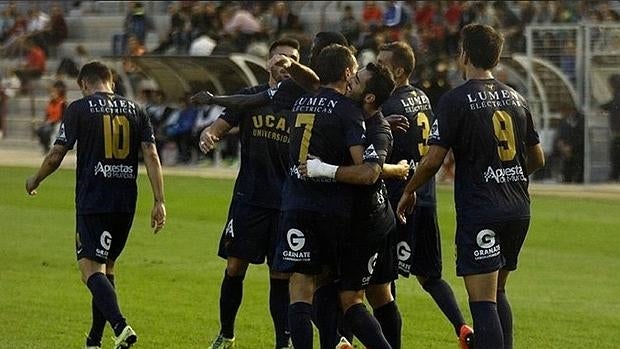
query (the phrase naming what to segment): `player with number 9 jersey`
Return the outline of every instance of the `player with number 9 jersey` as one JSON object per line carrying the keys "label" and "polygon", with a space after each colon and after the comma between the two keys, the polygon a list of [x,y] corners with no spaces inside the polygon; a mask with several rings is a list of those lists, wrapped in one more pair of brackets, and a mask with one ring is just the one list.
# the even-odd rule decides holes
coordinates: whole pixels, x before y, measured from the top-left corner
{"label": "player with number 9 jersey", "polygon": [[142,107],[134,102],[123,97],[112,93],[96,92],[70,104],[65,113],[55,144],[65,146],[71,150],[78,141],[77,154],[76,187],[76,207],[78,215],[112,212],[123,212],[134,213],[137,195],[138,153],[142,142],[154,143],[153,130],[149,119]]}

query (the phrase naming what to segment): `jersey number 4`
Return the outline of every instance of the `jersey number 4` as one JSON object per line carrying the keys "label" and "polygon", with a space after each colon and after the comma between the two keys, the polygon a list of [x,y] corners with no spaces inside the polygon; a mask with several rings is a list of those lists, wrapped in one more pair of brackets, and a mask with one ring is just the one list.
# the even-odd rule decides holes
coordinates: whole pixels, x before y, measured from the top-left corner
{"label": "jersey number 4", "polygon": [[509,161],[513,160],[516,154],[515,138],[513,124],[511,115],[504,111],[496,111],[493,115],[492,119],[493,119],[494,132],[498,141],[498,154],[501,161]]}
{"label": "jersey number 4", "polygon": [[103,128],[104,136],[105,158],[110,159],[124,159],[129,155],[130,147],[130,125],[128,119],[123,115],[119,115],[112,117],[109,115],[103,115]]}

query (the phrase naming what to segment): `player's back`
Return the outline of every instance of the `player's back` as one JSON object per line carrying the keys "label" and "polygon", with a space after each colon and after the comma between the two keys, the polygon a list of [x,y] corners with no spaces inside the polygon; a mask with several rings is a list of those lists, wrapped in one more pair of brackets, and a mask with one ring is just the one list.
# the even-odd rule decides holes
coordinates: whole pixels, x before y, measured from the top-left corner
{"label": "player's back", "polygon": [[539,142],[526,101],[521,95],[508,86],[493,79],[486,80],[471,80],[445,94],[440,100],[437,112],[437,122],[431,133],[430,143],[453,147],[456,166],[455,199],[457,207],[457,214],[460,219],[473,219],[479,221],[495,221],[529,216],[528,178],[526,171],[526,148]]}
{"label": "player's back", "polygon": [[361,109],[353,103],[350,99],[330,88],[323,88],[315,95],[305,95],[298,99],[293,107],[290,122],[291,128],[289,154],[289,176],[286,182],[283,197],[283,209],[304,209],[348,215],[350,211],[352,198],[352,190],[350,185],[336,183],[333,179],[303,178],[298,171],[299,164],[307,159],[309,155],[317,157],[327,163],[338,165],[348,165],[352,164],[349,147],[363,144],[364,129]]}
{"label": "player's back", "polygon": [[138,104],[119,95],[98,92],[71,103],[66,111],[57,142],[72,148],[77,141],[77,165],[76,202],[79,214],[110,212],[134,212],[137,194],[136,181],[138,170],[138,155],[141,141],[154,142],[151,124],[146,114]]}
{"label": "player's back", "polygon": [[[421,159],[428,151],[428,139],[430,132],[430,128],[435,118],[431,108],[430,100],[422,90],[410,85],[397,87],[390,97],[382,105],[383,115],[401,115],[407,118],[410,128],[405,132],[393,132],[394,141],[392,153],[386,162],[390,164],[395,164],[402,160],[407,160],[412,168],[411,174]],[[436,202],[435,195],[435,181],[434,176],[416,191],[417,195],[416,206],[434,206]],[[394,179],[386,179],[386,184],[391,200],[399,200],[407,182]]]}

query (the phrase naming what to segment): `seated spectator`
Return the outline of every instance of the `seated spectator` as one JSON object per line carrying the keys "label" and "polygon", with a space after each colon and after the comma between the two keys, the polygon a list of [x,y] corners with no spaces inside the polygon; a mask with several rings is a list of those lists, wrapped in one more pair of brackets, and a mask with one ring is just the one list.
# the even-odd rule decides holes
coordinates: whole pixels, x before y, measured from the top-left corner
{"label": "seated spectator", "polygon": [[177,163],[186,164],[190,164],[192,157],[192,150],[197,142],[195,141],[193,131],[195,122],[199,115],[200,109],[196,108],[190,101],[191,93],[186,93],[179,101],[180,105],[180,109],[175,120],[169,119],[170,121],[166,127],[165,133],[167,138],[175,142],[177,146],[178,153],[177,158]]}
{"label": "seated spectator", "polygon": [[134,2],[130,4],[130,9],[126,17],[124,23],[124,34],[117,34],[113,35],[112,51],[114,55],[122,55],[128,53],[127,51],[130,50],[129,43],[130,38],[133,37],[138,41],[140,45],[144,46],[147,32],[152,31],[154,27],[151,17],[146,16],[142,2]]}
{"label": "seated spectator", "polygon": [[50,99],[46,108],[45,119],[36,129],[36,133],[43,148],[44,154],[49,152],[52,142],[53,135],[58,132],[59,125],[67,105],[66,96],[66,86],[63,81],[58,80],[54,83],[50,92]]}
{"label": "seated spectator", "polygon": [[213,51],[217,44],[217,42],[213,39],[205,32],[200,34],[197,38],[193,40],[190,46],[189,53],[190,56],[207,56],[211,55]]}
{"label": "seated spectator", "polygon": [[46,70],[46,62],[47,58],[44,51],[31,40],[27,38],[22,45],[27,53],[26,60],[17,68],[14,71],[16,75],[20,80],[21,84],[21,93],[27,93],[31,88],[31,81],[40,78]]}
{"label": "seated spectator", "polygon": [[225,6],[220,13],[220,19],[223,25],[223,30],[222,35],[228,35],[234,42],[238,51],[245,52],[248,44],[257,35],[261,33],[263,29],[261,24],[248,10],[232,5],[223,5]]}
{"label": "seated spectator", "polygon": [[56,77],[61,80],[65,75],[74,78],[78,76],[79,71],[83,65],[89,62],[91,58],[88,52],[85,47],[81,45],[77,45],[75,48],[75,55],[71,57],[66,57],[61,60],[58,67],[56,73]]}
{"label": "seated spectator", "polygon": [[171,46],[174,47],[176,54],[186,53],[189,49],[191,32],[189,23],[190,19],[185,11],[181,11],[176,4],[170,4],[168,8],[168,13],[170,16],[170,28],[166,38],[151,52],[158,54],[165,54]]}
{"label": "seated spectator", "polygon": [[49,55],[51,49],[56,47],[62,43],[68,36],[68,28],[64,16],[62,8],[56,5],[52,7],[50,18],[46,25],[40,30],[33,32],[31,35],[32,40],[38,45]]}

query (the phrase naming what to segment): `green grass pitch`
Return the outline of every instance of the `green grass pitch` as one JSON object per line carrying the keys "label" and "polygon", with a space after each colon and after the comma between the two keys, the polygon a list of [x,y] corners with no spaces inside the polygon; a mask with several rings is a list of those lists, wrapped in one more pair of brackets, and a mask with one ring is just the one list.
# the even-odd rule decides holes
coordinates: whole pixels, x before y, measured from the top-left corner
{"label": "green grass pitch", "polygon": [[[617,348],[620,318],[620,200],[557,197],[537,194],[533,199],[533,220],[529,236],[521,255],[519,270],[510,277],[508,293],[515,315],[515,348]],[[117,285],[122,310],[139,335],[138,348],[206,348],[218,331],[218,296],[225,263],[216,256],[217,245],[227,212],[233,181],[166,175],[167,226],[159,235],[153,235],[149,226],[149,216],[152,200],[147,178],[141,175],[138,209],[129,242],[117,265]],[[74,255],[74,171],[61,170],[43,183],[36,198],[25,195],[24,180],[34,169],[1,167],[0,172],[0,349],[38,349],[81,348],[90,324],[90,295],[80,281]],[[457,348],[454,334],[449,324],[429,297],[413,279],[399,279],[398,284],[398,300],[404,321],[403,348]],[[245,281],[244,297],[236,325],[237,349],[273,348],[272,326],[268,308],[268,276],[265,266],[250,267]],[[470,320],[463,283],[455,277],[453,237],[454,231],[454,215],[451,188],[439,187],[439,216],[443,237],[444,276],[453,287],[466,318]],[[108,327],[104,336],[104,347],[111,348],[111,332]]]}

